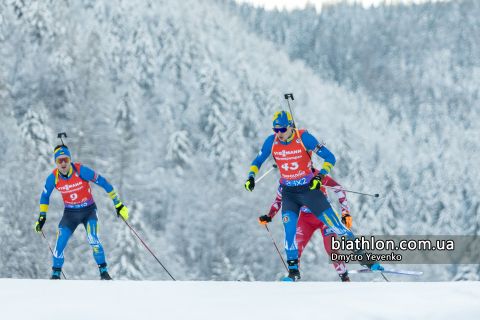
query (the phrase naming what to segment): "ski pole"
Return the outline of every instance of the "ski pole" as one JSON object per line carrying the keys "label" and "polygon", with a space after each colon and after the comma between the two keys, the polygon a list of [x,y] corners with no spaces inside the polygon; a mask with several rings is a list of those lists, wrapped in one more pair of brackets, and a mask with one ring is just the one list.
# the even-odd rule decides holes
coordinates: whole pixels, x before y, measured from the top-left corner
{"label": "ski pole", "polygon": [[[53,251],[43,231],[44,230],[41,230],[43,237],[47,244],[53,256]],[[64,277],[66,281],[67,280],[62,270],[61,272]]]}
{"label": "ski pole", "polygon": [[276,246],[276,242],[275,242],[273,237],[267,225],[265,225],[266,228],[277,250],[284,265],[287,270],[288,273],[289,270],[279,250],[277,244]]}
{"label": "ski pole", "polygon": [[289,107],[290,113],[292,117],[293,127],[296,128],[294,119],[291,107],[289,102],[289,98],[291,98],[293,102],[294,99],[293,94],[294,93],[287,93],[289,94],[284,94],[284,97],[287,101]]}
{"label": "ski pole", "polygon": [[272,168],[263,175],[258,179],[257,179],[256,183],[257,183],[262,179],[269,173],[274,169],[278,167],[277,166],[276,164],[273,164]]}
{"label": "ski pole", "polygon": [[378,198],[379,196],[379,194],[369,194],[358,192],[347,190],[346,190],[342,188],[326,186],[323,186],[330,189],[343,191],[353,193],[369,196],[375,197]]}
{"label": "ski pole", "polygon": [[125,223],[134,233],[142,243],[154,257],[157,261],[163,268],[174,281],[176,281],[173,277],[163,265],[153,253],[143,241],[138,235],[135,231],[127,222],[121,215],[120,217]]}

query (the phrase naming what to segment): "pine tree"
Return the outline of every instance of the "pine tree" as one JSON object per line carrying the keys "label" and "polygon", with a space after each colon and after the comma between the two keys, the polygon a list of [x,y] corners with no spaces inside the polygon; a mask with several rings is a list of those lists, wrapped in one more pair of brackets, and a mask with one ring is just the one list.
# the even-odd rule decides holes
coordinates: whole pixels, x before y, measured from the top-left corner
{"label": "pine tree", "polygon": [[116,117],[116,123],[115,125],[118,137],[118,146],[117,150],[118,160],[118,176],[119,182],[118,193],[122,194],[125,183],[128,177],[132,177],[129,171],[132,164],[134,151],[136,148],[135,142],[136,132],[136,123],[137,121],[135,113],[135,106],[127,91],[122,98],[117,108]]}
{"label": "pine tree", "polygon": [[42,46],[53,40],[54,32],[54,20],[52,16],[52,9],[47,2],[41,1],[31,1],[20,3],[20,1],[15,1],[16,8],[19,15],[24,22],[27,28],[30,39],[31,42],[37,46]]}
{"label": "pine tree", "polygon": [[192,149],[191,143],[188,137],[188,132],[186,130],[173,132],[170,136],[169,142],[167,148],[167,153],[165,159],[172,162],[179,172],[183,172],[182,168],[183,168],[191,164],[191,154],[192,156],[191,147]]}
{"label": "pine tree", "polygon": [[480,279],[480,272],[477,265],[462,265],[458,267],[457,275],[456,273],[455,277],[451,280],[456,281],[479,281]]}
{"label": "pine tree", "polygon": [[[335,168],[333,173],[336,178],[338,177],[339,181],[347,178],[350,173],[353,160],[352,151],[352,137],[350,133],[347,129],[344,124],[343,124],[338,135],[337,134],[336,139],[331,149],[333,150],[336,158]],[[328,144],[326,147],[329,148]]]}
{"label": "pine tree", "polygon": [[219,73],[216,69],[205,67],[200,79],[201,87],[206,98],[206,104],[204,114],[205,132],[207,136],[205,144],[205,149],[208,150],[211,157],[217,157],[221,158],[224,154],[225,146],[227,142],[227,138],[225,135],[225,130],[228,124],[227,123],[228,109],[226,103],[227,100],[223,85],[219,77]]}
{"label": "pine tree", "polygon": [[[43,242],[34,231],[33,227],[38,216],[38,201],[43,181],[38,181],[38,168],[37,161],[43,161],[45,157],[41,154],[44,141],[40,140],[36,134],[44,135],[47,129],[38,122],[39,117],[35,114],[34,119],[28,118],[22,124],[27,130],[27,135],[16,125],[15,120],[8,108],[8,100],[3,100],[0,104],[6,103],[2,106],[0,105],[0,151],[3,155],[0,160],[0,175],[4,182],[0,186],[0,232],[2,236],[0,240],[0,265],[1,269],[0,273],[1,277],[18,278],[32,278],[43,277],[47,268],[46,264],[52,261],[47,259],[50,256]],[[23,143],[22,137],[28,141],[27,147],[32,149],[28,156]],[[24,175],[30,179],[20,179]],[[49,160],[53,153],[50,149]],[[22,156],[20,161],[18,155]]]}
{"label": "pine tree", "polygon": [[4,33],[6,32],[5,27],[6,29],[6,25],[7,7],[6,2],[3,0],[1,1],[0,2],[0,43],[1,43],[5,40],[5,36]]}
{"label": "pine tree", "polygon": [[39,165],[40,170],[44,170],[49,167],[52,161],[52,156],[53,152],[52,148],[53,144],[51,139],[53,135],[51,130],[47,124],[48,119],[46,111],[42,102],[37,105],[37,112],[32,109],[29,110],[24,117],[20,127],[22,134],[23,142],[25,150],[25,155],[30,159],[35,159],[37,164]]}
{"label": "pine tree", "polygon": [[233,270],[232,265],[229,258],[225,256],[226,255],[222,253],[218,253],[216,257],[211,263],[212,267],[212,271],[211,269],[212,274],[211,278],[212,280],[221,281],[225,281],[232,280],[232,272]]}
{"label": "pine tree", "polygon": [[405,230],[404,225],[404,197],[399,185],[398,177],[394,174],[383,172],[383,174],[379,175],[379,178],[384,181],[384,185],[382,189],[382,196],[376,201],[375,206],[376,213],[375,217],[381,224],[381,228],[371,230],[372,234],[392,235],[399,234],[404,234]]}
{"label": "pine tree", "polygon": [[139,87],[145,91],[149,95],[151,95],[155,85],[155,79],[153,62],[154,56],[154,45],[150,35],[148,32],[148,27],[144,23],[137,21],[138,26],[134,29],[136,30],[133,34],[134,55],[136,59],[136,67],[137,69],[135,79]]}

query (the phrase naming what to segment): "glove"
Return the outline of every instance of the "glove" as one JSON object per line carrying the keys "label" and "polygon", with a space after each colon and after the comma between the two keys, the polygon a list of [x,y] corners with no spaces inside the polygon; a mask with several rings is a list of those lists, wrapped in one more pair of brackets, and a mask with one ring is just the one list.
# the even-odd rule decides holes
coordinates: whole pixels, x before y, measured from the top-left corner
{"label": "glove", "polygon": [[255,186],[255,182],[254,177],[248,177],[250,178],[246,181],[245,186],[246,190],[251,192],[251,190],[252,192]]}
{"label": "glove", "polygon": [[41,233],[42,231],[43,225],[45,224],[46,220],[46,215],[45,213],[41,213],[38,220],[35,225],[35,230],[37,233]]}
{"label": "glove", "polygon": [[324,179],[324,175],[322,174],[317,174],[312,180],[311,178],[310,185],[310,189],[312,190],[316,189],[318,190],[322,187],[322,183],[320,182]]}
{"label": "glove", "polygon": [[351,228],[353,220],[349,213],[347,212],[343,213],[342,214],[342,220],[341,220],[344,225],[349,229]]}
{"label": "glove", "polygon": [[262,215],[264,216],[260,216],[258,220],[259,220],[260,225],[266,225],[267,223],[272,221],[272,218],[268,215]]}
{"label": "glove", "polygon": [[129,210],[120,202],[116,205],[117,217],[118,217],[122,216],[124,219],[128,219],[129,215],[128,216]]}

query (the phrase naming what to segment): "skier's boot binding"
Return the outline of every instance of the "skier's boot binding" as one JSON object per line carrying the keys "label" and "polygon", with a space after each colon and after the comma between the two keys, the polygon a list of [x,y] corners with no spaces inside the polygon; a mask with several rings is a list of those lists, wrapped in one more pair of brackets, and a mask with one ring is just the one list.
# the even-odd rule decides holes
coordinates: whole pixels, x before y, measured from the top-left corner
{"label": "skier's boot binding", "polygon": [[378,263],[374,263],[376,264],[362,264],[362,266],[364,266],[371,270],[378,270],[380,271],[385,269]]}
{"label": "skier's boot binding", "polygon": [[339,275],[341,279],[342,282],[350,282],[350,280],[348,276],[348,272],[347,271],[344,273]]}
{"label": "skier's boot binding", "polygon": [[295,282],[300,280],[301,279],[300,274],[298,267],[298,259],[294,259],[296,260],[287,260],[288,267],[289,269],[289,273],[287,277],[291,279]]}
{"label": "skier's boot binding", "polygon": [[53,267],[52,269],[53,271],[52,275],[51,280],[60,280],[61,278],[60,279],[61,268],[57,268]]}
{"label": "skier's boot binding", "polygon": [[113,280],[108,273],[107,268],[107,264],[105,263],[98,265],[100,273],[101,280]]}

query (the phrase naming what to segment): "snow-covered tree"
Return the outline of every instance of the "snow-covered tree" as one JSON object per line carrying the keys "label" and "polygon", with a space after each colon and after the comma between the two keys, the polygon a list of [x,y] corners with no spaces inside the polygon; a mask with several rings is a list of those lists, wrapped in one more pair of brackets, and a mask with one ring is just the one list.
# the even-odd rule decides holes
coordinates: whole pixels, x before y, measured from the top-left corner
{"label": "snow-covered tree", "polygon": [[122,98],[117,108],[115,125],[118,137],[118,145],[116,149],[117,153],[117,163],[119,171],[118,174],[119,184],[118,189],[120,194],[122,194],[124,183],[127,176],[131,176],[128,171],[132,166],[133,156],[133,151],[136,148],[135,143],[136,125],[135,106],[127,91]]}
{"label": "snow-covered tree", "polygon": [[474,265],[463,265],[459,266],[458,271],[454,278],[453,277],[453,281],[479,281],[480,277],[479,273],[478,266]]}
{"label": "snow-covered tree", "polygon": [[186,130],[173,132],[170,136],[169,142],[167,148],[166,160],[170,161],[176,166],[180,167],[180,169],[185,166],[190,164],[192,160],[191,159],[192,152],[191,151],[192,146],[190,141],[188,137],[188,132]]}
{"label": "snow-covered tree", "polygon": [[47,124],[48,120],[47,113],[42,102],[37,105],[37,112],[31,109],[26,113],[20,126],[24,145],[26,158],[35,160],[44,171],[52,162],[53,152],[52,131]]}

